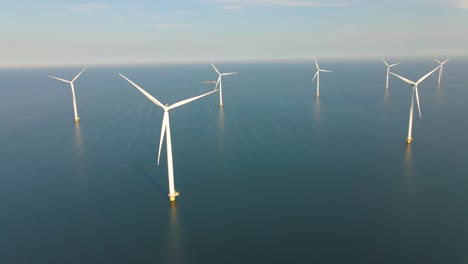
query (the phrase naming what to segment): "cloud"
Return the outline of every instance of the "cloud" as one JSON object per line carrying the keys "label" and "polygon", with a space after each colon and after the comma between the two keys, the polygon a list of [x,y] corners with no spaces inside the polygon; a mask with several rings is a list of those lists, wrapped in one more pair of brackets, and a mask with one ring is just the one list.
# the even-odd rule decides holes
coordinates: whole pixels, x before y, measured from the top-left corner
{"label": "cloud", "polygon": [[187,10],[177,9],[179,10],[175,10],[169,13],[168,16],[187,16],[197,14],[197,13],[193,11]]}
{"label": "cloud", "polygon": [[194,26],[191,24],[165,24],[157,23],[159,24],[154,24],[156,27],[161,28],[191,28]]}
{"label": "cloud", "polygon": [[221,9],[226,10],[238,10],[242,7],[238,5],[225,5],[227,6],[222,6]]}
{"label": "cloud", "polygon": [[211,0],[211,2],[222,4],[226,4],[225,8],[231,6],[240,8],[240,5],[260,5],[279,6],[302,7],[343,7],[351,5],[349,2],[336,2],[311,0]]}
{"label": "cloud", "polygon": [[84,4],[77,4],[69,6],[69,8],[72,12],[79,13],[95,13],[102,10],[109,8],[110,6],[106,4],[94,3],[88,3]]}

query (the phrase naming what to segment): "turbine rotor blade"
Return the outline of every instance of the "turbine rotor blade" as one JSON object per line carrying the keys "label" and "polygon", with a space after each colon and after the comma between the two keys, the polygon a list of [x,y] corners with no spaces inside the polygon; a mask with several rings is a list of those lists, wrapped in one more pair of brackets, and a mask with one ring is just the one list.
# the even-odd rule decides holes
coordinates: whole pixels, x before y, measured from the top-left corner
{"label": "turbine rotor blade", "polygon": [[312,82],[313,82],[319,73],[319,72],[318,70],[311,81]]}
{"label": "turbine rotor blade", "polygon": [[74,79],[70,82],[74,82],[86,69],[86,68],[87,67],[83,68],[81,72],[74,77],[76,78],[72,78]]}
{"label": "turbine rotor blade", "polygon": [[401,63],[397,63],[393,64],[388,66],[388,67],[392,67],[400,64]]}
{"label": "turbine rotor blade", "polygon": [[440,64],[441,64],[443,63],[438,60],[434,58],[434,60],[438,62]]}
{"label": "turbine rotor blade", "polygon": [[321,70],[320,69],[317,62],[316,58],[314,56],[314,60],[316,65],[317,70]]}
{"label": "turbine rotor blade", "polygon": [[392,72],[388,72],[391,74],[399,78],[409,84],[414,85],[416,84],[410,80],[396,74]]}
{"label": "turbine rotor blade", "polygon": [[387,67],[390,67],[388,63],[383,59],[381,59]]}
{"label": "turbine rotor blade", "polygon": [[119,75],[125,79],[138,89],[142,93],[149,99],[154,103],[164,109],[167,108],[164,105],[155,98],[140,87],[129,79],[123,75],[119,73]]}
{"label": "turbine rotor blade", "polygon": [[420,105],[419,100],[418,89],[416,84],[415,86],[416,98],[418,109],[419,114],[420,118],[422,118],[421,113]]}
{"label": "turbine rotor blade", "polygon": [[434,72],[442,66],[443,65],[440,65],[433,70],[419,79],[416,83],[417,84],[419,84],[420,83]]}
{"label": "turbine rotor blade", "polygon": [[168,110],[173,109],[177,107],[188,103],[203,97],[215,92],[219,90],[217,89],[212,91],[211,91],[207,93],[194,97],[187,99],[181,101],[171,105],[171,106],[168,107]]}
{"label": "turbine rotor blade", "polygon": [[161,133],[160,140],[158,155],[157,165],[158,164],[159,166],[160,156],[161,152],[162,144],[164,137],[166,129],[167,123],[168,113],[166,112],[165,111],[162,123]]}
{"label": "turbine rotor blade", "polygon": [[216,90],[220,82],[221,78],[221,76],[219,76],[216,83],[214,90]]}
{"label": "turbine rotor blade", "polygon": [[232,74],[236,74],[239,72],[233,72],[229,73],[225,73],[221,74],[221,76],[232,75]]}
{"label": "turbine rotor blade", "polygon": [[324,70],[320,69],[321,72],[332,72],[334,71]]}
{"label": "turbine rotor blade", "polygon": [[217,73],[220,75],[222,74],[218,71],[218,70],[213,64],[210,60],[209,62]]}
{"label": "turbine rotor blade", "polygon": [[56,77],[52,76],[48,76],[48,77],[62,81],[68,83],[72,83],[70,81]]}
{"label": "turbine rotor blade", "polygon": [[450,60],[452,59],[450,58],[446,60],[441,63],[444,64]]}

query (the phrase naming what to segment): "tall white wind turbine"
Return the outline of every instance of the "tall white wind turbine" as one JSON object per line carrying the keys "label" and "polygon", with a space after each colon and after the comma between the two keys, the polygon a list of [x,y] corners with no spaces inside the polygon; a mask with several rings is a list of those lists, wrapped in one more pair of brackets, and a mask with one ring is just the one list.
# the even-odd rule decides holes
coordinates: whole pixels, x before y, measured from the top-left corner
{"label": "tall white wind turbine", "polygon": [[388,89],[389,78],[390,68],[394,66],[398,65],[401,63],[397,63],[389,65],[384,59],[381,59],[387,67],[386,83],[386,89]]}
{"label": "tall white wind turbine", "polygon": [[74,81],[85,71],[86,67],[70,81],[60,78],[52,76],[47,76],[67,83],[70,83],[71,87],[73,103],[75,119],[75,122],[79,122],[80,118],[78,117],[76,101],[75,93],[74,88]]}
{"label": "tall white wind turbine", "polygon": [[220,73],[216,67],[215,67],[211,61],[210,62],[210,63],[219,76],[216,82],[215,89],[216,89],[219,83],[220,104],[220,107],[223,107],[222,92],[222,76],[230,75],[235,74],[239,73],[238,72],[222,73]]}
{"label": "tall white wind turbine", "polygon": [[448,59],[442,62],[436,59],[433,60],[437,61],[440,65],[439,75],[438,82],[439,86],[441,82],[441,78],[443,71],[443,65],[451,59],[451,58]]}
{"label": "tall white wind turbine", "polygon": [[320,72],[332,72],[332,71],[321,69],[320,69],[316,59],[314,58],[317,70],[317,71],[312,80],[310,81],[313,82],[317,77],[317,85],[316,96],[318,97],[320,94],[319,90],[320,78]]}
{"label": "tall white wind turbine", "polygon": [[413,87],[412,99],[411,100],[409,118],[409,125],[408,132],[407,143],[410,144],[412,140],[412,129],[414,102],[414,98],[416,94],[416,100],[418,108],[418,110],[420,118],[422,118],[421,113],[419,100],[418,89],[418,84],[419,84],[425,79],[438,69],[441,66],[439,66],[433,70],[425,75],[416,82],[414,82],[410,80],[391,72],[389,73],[399,78]]}
{"label": "tall white wind turbine", "polygon": [[149,99],[164,110],[164,114],[162,124],[157,164],[159,165],[161,151],[164,135],[167,134],[166,141],[167,156],[168,172],[169,194],[168,194],[170,201],[175,201],[175,197],[179,195],[179,193],[175,191],[174,182],[173,160],[172,153],[171,135],[170,130],[169,111],[175,108],[193,101],[208,95],[217,91],[216,89],[210,92],[178,102],[171,105],[164,105],[155,98],[140,87],[136,84],[127,78],[123,75],[119,73],[119,75],[125,79],[138,89],[142,93]]}

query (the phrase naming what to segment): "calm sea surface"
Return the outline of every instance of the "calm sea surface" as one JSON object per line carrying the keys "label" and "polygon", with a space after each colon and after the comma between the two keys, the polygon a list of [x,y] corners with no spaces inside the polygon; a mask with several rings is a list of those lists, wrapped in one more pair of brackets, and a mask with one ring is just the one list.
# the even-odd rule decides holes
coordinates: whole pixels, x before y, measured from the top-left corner
{"label": "calm sea surface", "polygon": [[[320,61],[321,67],[335,72],[321,74],[321,97],[317,100],[311,79],[315,73],[314,63],[217,64],[221,72],[239,71],[239,75],[225,76],[223,83],[224,108],[220,110],[218,92],[170,111],[176,189],[181,194],[172,206],[168,199],[166,152],[164,146],[159,167],[156,162],[163,111],[117,74],[122,73],[145,89],[162,102],[170,104],[212,90],[214,85],[199,82],[218,78],[209,64],[189,65],[89,67],[75,83],[80,123],[75,126],[69,85],[46,77],[52,75],[71,80],[81,68],[0,69],[0,263],[400,263],[468,263],[468,61],[454,59],[446,64],[441,86],[437,87],[438,71],[419,85],[422,119],[415,115],[412,147],[406,147],[411,87],[391,76],[389,90],[385,91],[385,65],[379,61],[355,62]],[[415,81],[438,65],[428,59],[416,61],[406,60],[392,70]]]}

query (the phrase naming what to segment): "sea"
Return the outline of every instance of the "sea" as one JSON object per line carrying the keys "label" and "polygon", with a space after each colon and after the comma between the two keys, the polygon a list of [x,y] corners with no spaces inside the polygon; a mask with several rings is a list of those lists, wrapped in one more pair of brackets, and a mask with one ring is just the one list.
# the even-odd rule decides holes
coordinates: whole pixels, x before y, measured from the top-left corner
{"label": "sea", "polygon": [[[455,58],[445,64],[440,86],[437,71],[418,85],[422,119],[415,108],[411,145],[406,143],[412,86],[390,75],[389,88],[385,88],[386,66],[379,60],[319,60],[320,67],[334,72],[320,74],[320,96],[316,97],[316,82],[310,82],[316,71],[314,61],[214,63],[221,72],[239,72],[223,78],[223,108],[219,106],[219,92],[170,110],[175,187],[180,194],[174,203],[169,201],[166,141],[162,145],[161,162],[157,163],[163,111],[117,73],[123,74],[163,103],[169,105],[213,90],[216,84],[203,82],[216,80],[218,76],[209,63],[154,65],[122,65],[89,67],[74,83],[80,123],[75,123],[70,85],[47,77],[51,75],[70,80],[80,71],[82,67],[0,68],[0,263],[344,263],[412,263],[468,264],[468,59]],[[431,58],[405,58],[391,71],[415,81],[439,65]]]}

